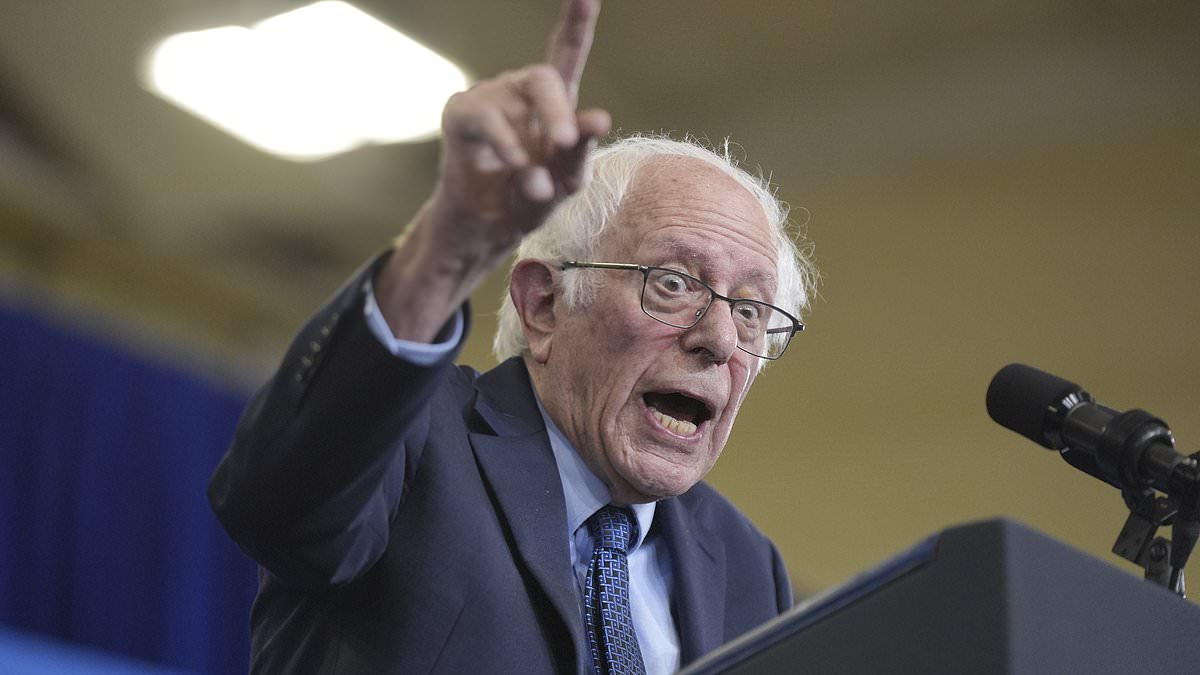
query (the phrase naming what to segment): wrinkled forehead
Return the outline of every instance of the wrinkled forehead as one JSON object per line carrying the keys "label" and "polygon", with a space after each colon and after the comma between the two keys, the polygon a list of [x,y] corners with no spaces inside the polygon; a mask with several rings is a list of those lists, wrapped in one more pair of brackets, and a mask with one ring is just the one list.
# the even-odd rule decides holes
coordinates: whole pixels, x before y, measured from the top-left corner
{"label": "wrinkled forehead", "polygon": [[654,263],[666,261],[682,264],[690,271],[701,272],[723,268],[739,282],[772,289],[778,281],[774,261],[761,261],[752,256],[743,256],[729,255],[725,248],[706,241],[698,245],[682,242],[672,239],[662,239],[649,242],[641,251],[656,257]]}
{"label": "wrinkled forehead", "polygon": [[699,267],[721,269],[742,279],[774,282],[778,253],[765,208],[748,189],[721,169],[696,158],[670,158],[651,161],[639,169],[598,249],[609,256],[642,254],[660,256],[662,260],[636,260],[644,264],[654,264],[669,258],[677,262],[690,262]]}

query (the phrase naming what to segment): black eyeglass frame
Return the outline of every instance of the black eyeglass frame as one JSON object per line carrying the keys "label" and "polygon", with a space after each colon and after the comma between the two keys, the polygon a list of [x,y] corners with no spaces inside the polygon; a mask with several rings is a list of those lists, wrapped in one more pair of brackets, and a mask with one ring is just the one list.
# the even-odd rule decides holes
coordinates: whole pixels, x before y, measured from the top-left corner
{"label": "black eyeglass frame", "polygon": [[[778,354],[773,357],[754,353],[742,347],[739,340],[738,349],[753,356],[767,360],[777,360],[783,355],[795,334],[805,330],[805,325],[794,316],[781,308],[763,301],[749,298],[733,298],[720,294],[702,280],[684,272],[671,268],[628,263],[568,261],[561,263],[560,270],[589,268],[600,269],[638,271],[643,274],[643,285],[639,300],[639,304],[644,314],[660,323],[685,330],[693,327],[704,317],[715,298],[729,303],[731,315],[736,303],[749,303],[766,307],[790,319],[793,326],[765,330],[764,335],[787,333],[787,338]],[[694,321],[689,326],[672,323],[650,313],[645,306],[645,292],[650,273],[656,270],[677,274],[692,281],[709,291],[710,298],[703,308],[699,310]]]}

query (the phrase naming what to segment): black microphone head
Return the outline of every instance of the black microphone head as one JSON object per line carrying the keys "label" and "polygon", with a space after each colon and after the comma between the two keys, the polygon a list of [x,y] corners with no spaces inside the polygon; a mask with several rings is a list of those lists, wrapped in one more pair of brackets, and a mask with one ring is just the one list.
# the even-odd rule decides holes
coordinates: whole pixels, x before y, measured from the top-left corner
{"label": "black microphone head", "polygon": [[1063,402],[1071,398],[1092,401],[1091,397],[1079,385],[1026,365],[1010,364],[1001,369],[993,378],[987,390],[986,403],[988,414],[996,423],[1020,434],[1047,448],[1057,450],[1064,447],[1056,434],[1048,434],[1057,410],[1062,410]]}

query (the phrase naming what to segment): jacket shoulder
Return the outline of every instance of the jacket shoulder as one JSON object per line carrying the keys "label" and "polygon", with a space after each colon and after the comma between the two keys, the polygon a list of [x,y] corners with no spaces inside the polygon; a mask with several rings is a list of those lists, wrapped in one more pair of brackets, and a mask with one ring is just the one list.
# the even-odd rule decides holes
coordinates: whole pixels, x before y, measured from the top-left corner
{"label": "jacket shoulder", "polygon": [[690,512],[696,521],[714,530],[722,533],[722,537],[726,539],[742,537],[746,541],[769,547],[772,545],[768,537],[739,509],[723,495],[708,483],[701,480],[687,492],[677,498],[683,508]]}

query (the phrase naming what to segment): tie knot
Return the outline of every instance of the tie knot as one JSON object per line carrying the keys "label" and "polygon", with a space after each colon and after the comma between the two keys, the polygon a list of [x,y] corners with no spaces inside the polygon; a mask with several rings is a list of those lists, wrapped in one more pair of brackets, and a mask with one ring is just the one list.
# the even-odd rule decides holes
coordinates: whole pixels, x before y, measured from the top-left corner
{"label": "tie knot", "polygon": [[600,509],[587,520],[589,531],[595,542],[596,548],[609,548],[627,552],[632,542],[636,539],[637,531],[636,523],[632,519],[628,510],[624,508],[609,505]]}

